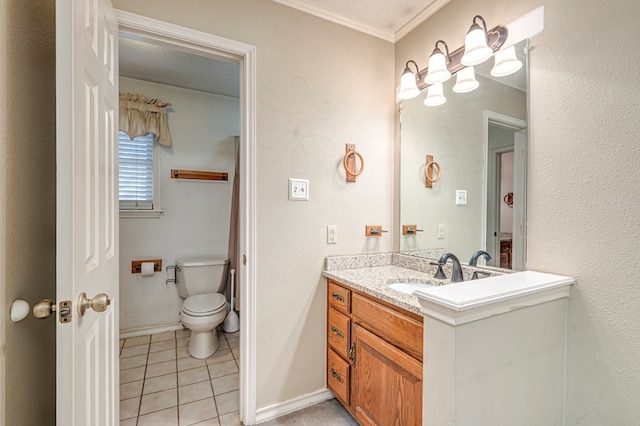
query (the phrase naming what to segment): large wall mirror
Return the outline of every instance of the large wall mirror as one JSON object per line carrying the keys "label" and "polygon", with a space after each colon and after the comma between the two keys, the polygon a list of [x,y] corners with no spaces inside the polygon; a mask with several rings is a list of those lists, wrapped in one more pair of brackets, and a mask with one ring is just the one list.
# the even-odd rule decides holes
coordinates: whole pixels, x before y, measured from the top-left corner
{"label": "large wall mirror", "polygon": [[[480,87],[469,93],[455,93],[452,89],[457,76],[444,83],[444,94],[447,100],[443,105],[433,107],[424,105],[426,90],[418,97],[403,101],[401,110],[400,201],[400,251],[410,254],[429,257],[440,249],[454,254],[465,263],[477,250],[485,250],[493,258],[486,262],[487,266],[524,271],[526,263],[526,215],[527,137],[528,39],[515,45],[516,54],[523,65],[519,71],[506,77],[492,77],[490,73],[493,63],[492,59],[475,67],[475,75]],[[428,154],[440,165],[440,179],[428,188],[425,184],[425,170]],[[403,235],[402,225],[416,225],[417,231]],[[461,198],[457,191],[466,191],[466,205]],[[429,171],[435,176],[439,172],[434,165]]]}

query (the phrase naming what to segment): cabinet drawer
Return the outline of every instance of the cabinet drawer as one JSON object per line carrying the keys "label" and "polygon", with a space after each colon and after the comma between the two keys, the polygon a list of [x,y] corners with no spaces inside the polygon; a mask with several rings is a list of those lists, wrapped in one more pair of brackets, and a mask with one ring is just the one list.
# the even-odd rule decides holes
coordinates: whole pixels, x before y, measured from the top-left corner
{"label": "cabinet drawer", "polygon": [[328,387],[341,402],[347,407],[350,405],[350,366],[348,362],[344,360],[337,354],[333,350],[329,349],[328,353],[327,376],[327,383]]}
{"label": "cabinet drawer", "polygon": [[360,325],[421,361],[423,358],[423,324],[416,320],[397,311],[354,293],[352,301],[352,317],[354,322]]}
{"label": "cabinet drawer", "polygon": [[347,358],[350,340],[351,321],[350,318],[332,308],[329,308],[327,330],[327,340],[330,346],[339,354],[344,358]]}
{"label": "cabinet drawer", "polygon": [[331,281],[329,281],[328,288],[328,300],[329,306],[341,312],[346,314],[350,313],[351,305],[351,291],[343,287],[338,285]]}

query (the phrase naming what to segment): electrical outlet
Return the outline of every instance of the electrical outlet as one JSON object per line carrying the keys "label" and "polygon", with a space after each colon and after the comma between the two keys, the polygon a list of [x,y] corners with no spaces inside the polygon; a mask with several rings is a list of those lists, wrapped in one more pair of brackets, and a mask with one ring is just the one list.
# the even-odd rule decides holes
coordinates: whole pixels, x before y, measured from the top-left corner
{"label": "electrical outlet", "polygon": [[456,200],[455,204],[458,205],[467,205],[467,191],[465,190],[456,190]]}
{"label": "electrical outlet", "polygon": [[304,201],[309,200],[309,180],[305,179],[301,179],[289,178],[289,200],[295,200]]}
{"label": "electrical outlet", "polygon": [[445,225],[443,224],[438,224],[437,229],[437,239],[444,239],[445,237]]}
{"label": "electrical outlet", "polygon": [[337,244],[337,226],[335,225],[327,225],[327,244]]}

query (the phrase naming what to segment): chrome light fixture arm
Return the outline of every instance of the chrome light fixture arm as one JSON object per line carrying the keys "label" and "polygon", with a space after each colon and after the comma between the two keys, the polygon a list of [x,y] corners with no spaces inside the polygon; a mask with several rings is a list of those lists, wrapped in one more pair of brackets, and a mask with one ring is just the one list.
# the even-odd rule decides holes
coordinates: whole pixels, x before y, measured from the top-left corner
{"label": "chrome light fixture arm", "polygon": [[[406,63],[405,68],[403,72],[403,75],[410,73],[414,75],[416,80],[416,84],[420,87],[420,83],[424,81],[424,76],[423,74],[421,78],[421,72],[418,65],[415,61],[410,59]],[[415,72],[410,68],[409,64],[413,64],[415,68]]]}

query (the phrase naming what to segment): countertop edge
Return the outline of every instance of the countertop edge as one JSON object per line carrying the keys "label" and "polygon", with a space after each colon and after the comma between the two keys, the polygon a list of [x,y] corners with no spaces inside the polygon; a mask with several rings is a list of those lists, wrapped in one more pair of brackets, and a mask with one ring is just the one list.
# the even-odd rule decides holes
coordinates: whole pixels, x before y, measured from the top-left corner
{"label": "countertop edge", "polygon": [[391,304],[397,307],[418,315],[422,315],[419,302],[415,296],[406,294],[392,290],[386,290],[395,294],[392,295],[378,290],[376,288],[360,284],[339,275],[340,271],[323,271],[322,276],[343,285]]}

